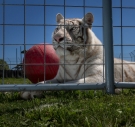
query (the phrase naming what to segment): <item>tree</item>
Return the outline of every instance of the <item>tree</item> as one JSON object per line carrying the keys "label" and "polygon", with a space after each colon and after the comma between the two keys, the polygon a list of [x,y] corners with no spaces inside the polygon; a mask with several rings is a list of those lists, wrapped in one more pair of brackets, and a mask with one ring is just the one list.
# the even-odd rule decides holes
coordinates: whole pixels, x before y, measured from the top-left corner
{"label": "tree", "polygon": [[0,70],[3,70],[3,64],[4,66],[4,70],[9,70],[9,66],[8,66],[7,62],[2,59],[0,59]]}

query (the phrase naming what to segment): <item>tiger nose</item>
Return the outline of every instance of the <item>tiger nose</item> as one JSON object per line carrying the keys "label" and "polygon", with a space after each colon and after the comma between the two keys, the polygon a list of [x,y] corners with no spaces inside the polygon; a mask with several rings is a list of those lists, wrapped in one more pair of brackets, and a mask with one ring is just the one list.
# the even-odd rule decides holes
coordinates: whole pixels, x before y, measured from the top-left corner
{"label": "tiger nose", "polygon": [[56,36],[58,37],[54,37],[54,40],[59,43],[60,42],[64,40],[64,37],[60,37]]}

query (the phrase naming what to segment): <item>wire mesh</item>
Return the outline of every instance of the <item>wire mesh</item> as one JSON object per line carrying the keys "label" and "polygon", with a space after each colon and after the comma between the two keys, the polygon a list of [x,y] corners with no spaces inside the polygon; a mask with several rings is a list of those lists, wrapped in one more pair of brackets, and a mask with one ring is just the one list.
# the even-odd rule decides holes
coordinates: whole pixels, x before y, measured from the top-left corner
{"label": "wire mesh", "polygon": [[[28,0],[15,1],[5,0],[0,0],[0,49],[0,58],[8,63],[10,71],[17,68],[14,68],[20,64],[24,71],[22,76],[24,80],[23,85],[17,86],[19,84],[10,84],[13,86],[6,86],[4,70],[5,64],[3,64],[1,83],[4,86],[0,86],[0,91],[9,91],[14,89],[18,91],[27,90],[40,90],[46,90],[45,85],[41,86],[36,84],[27,85],[26,80],[26,76],[25,67],[29,65],[30,66],[34,65],[39,66],[44,66],[44,81],[46,81],[46,66],[51,65],[57,65],[53,63],[51,64],[46,62],[46,58],[44,53],[44,63],[40,63],[36,64],[32,63],[28,64],[25,60],[25,52],[21,53],[22,49],[25,51],[29,49],[34,45],[40,45],[38,44],[44,45],[44,51],[45,53],[45,45],[52,45],[52,32],[57,26],[55,17],[57,13],[62,13],[65,18],[83,18],[87,12],[91,12],[94,14],[95,20],[92,26],[94,32],[101,41],[103,48],[105,44],[103,37],[103,4],[104,0],[103,1],[99,0],[82,0],[78,1],[74,0],[74,2],[67,0],[60,0],[56,2],[47,0],[36,1]],[[128,16],[129,19],[128,22],[125,21],[127,14],[135,14],[135,6],[133,1],[131,2],[132,4],[126,5],[126,0],[122,1],[123,0],[112,0],[113,28],[113,39],[114,57],[119,57],[122,63],[114,63],[122,66],[122,81],[123,83],[123,72],[124,74],[123,65],[124,65],[123,60],[129,60],[133,61],[135,57],[132,52],[135,48],[134,37],[133,33],[135,29],[135,22],[133,22],[134,18],[129,15]],[[100,83],[101,86],[94,84],[95,86],[94,88],[90,81],[91,86],[86,88],[91,89],[105,89],[105,84]],[[66,62],[66,58],[64,56],[64,62],[58,64],[64,66],[66,69],[66,65],[75,66],[80,64],[70,64]],[[81,86],[73,84],[72,90],[74,86],[79,88],[75,88],[77,89],[83,89],[83,85],[86,90],[85,84],[78,84]],[[103,81],[105,82],[109,80],[105,78],[105,72],[103,72]],[[87,64],[84,60],[84,71],[85,72]],[[56,86],[61,84],[58,84],[54,86],[51,85],[49,86],[57,90]],[[64,84],[66,81],[66,75],[64,70]],[[67,91],[70,87],[65,85],[65,88]],[[100,66],[101,64],[105,65],[105,63],[95,63]],[[85,49],[84,50],[84,58],[86,58]],[[84,82],[86,77],[84,72]],[[64,88],[64,87],[59,87],[59,90]],[[66,27],[65,24],[65,19],[64,22],[64,27]],[[119,87],[117,82],[116,87]],[[64,50],[66,47],[64,43]],[[108,72],[112,73],[109,69]],[[95,46],[101,46],[100,44]],[[128,63],[129,64],[135,64],[133,63]],[[65,30],[64,35],[65,37]],[[64,54],[65,56],[65,49]],[[104,65],[103,68],[104,71]]]}

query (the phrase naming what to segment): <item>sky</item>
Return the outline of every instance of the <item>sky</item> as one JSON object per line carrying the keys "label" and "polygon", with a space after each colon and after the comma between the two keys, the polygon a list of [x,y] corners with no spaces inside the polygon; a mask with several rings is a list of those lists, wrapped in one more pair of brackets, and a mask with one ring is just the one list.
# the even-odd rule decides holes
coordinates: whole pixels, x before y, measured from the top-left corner
{"label": "sky", "polygon": [[[23,54],[22,56],[20,52],[24,49],[23,45],[25,42],[27,50],[31,48],[34,44],[48,43],[52,44],[52,33],[56,26],[56,14],[58,13],[65,14],[65,18],[83,18],[85,13],[90,12],[94,15],[94,21],[92,29],[96,35],[101,41],[103,44],[103,40],[102,5],[102,0],[65,0],[65,8],[64,5],[64,0],[26,0],[26,5],[24,11],[24,0],[4,0],[0,0],[0,59],[3,59],[3,52],[4,52],[4,56],[5,61],[9,64],[16,64],[21,62],[23,58]],[[114,53],[114,57],[120,57],[122,52],[123,52],[124,59],[129,60],[135,60],[134,53],[135,55],[135,0],[112,0],[112,4],[113,8],[112,10],[113,16],[113,35]],[[5,2],[5,9],[3,9],[3,1]],[[4,51],[3,50],[3,42],[5,45]],[[24,27],[24,23],[27,25]],[[43,5],[45,1],[45,6]],[[122,9],[120,8],[122,4]],[[46,25],[44,28],[44,24]],[[14,65],[10,66],[13,67]],[[3,25],[4,22],[4,27]],[[121,47],[122,44],[122,49]]]}

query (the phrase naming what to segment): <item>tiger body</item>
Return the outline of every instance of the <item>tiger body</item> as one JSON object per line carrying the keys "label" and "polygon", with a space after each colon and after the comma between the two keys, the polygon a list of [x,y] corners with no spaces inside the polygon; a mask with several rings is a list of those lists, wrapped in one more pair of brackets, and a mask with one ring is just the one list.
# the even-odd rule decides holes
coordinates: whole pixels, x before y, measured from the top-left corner
{"label": "tiger body", "polygon": [[[93,22],[93,16],[91,13],[87,13],[83,19],[64,19],[64,17],[60,14],[57,15],[57,20],[58,26],[55,30],[53,34],[53,40],[54,48],[59,56],[60,58],[60,64],[59,70],[56,77],[55,76],[54,82],[58,82],[61,83],[65,82],[84,83],[96,83],[103,82],[104,80],[105,71],[104,68],[105,68],[103,63],[104,63],[103,47],[101,42],[92,31],[91,26]],[[135,63],[133,63],[126,61],[121,61],[120,59],[114,58],[114,64],[115,62],[114,71],[114,80],[117,82],[123,82],[121,81],[128,82],[134,82],[135,80]],[[123,73],[122,75],[122,71],[123,69]]]}
{"label": "tiger body", "polygon": [[[100,83],[104,82],[105,78],[104,77],[105,73],[104,66],[104,62],[103,47],[101,42],[96,36],[93,32],[91,28],[93,21],[93,16],[91,13],[87,13],[83,19],[64,19],[64,18],[61,14],[57,14],[56,19],[58,25],[54,31],[52,36],[52,40],[54,48],[57,54],[60,58],[60,62],[59,69],[55,78],[51,80],[47,81],[45,81],[47,83]],[[122,82],[120,81],[131,82],[135,82],[135,63],[133,64],[134,63],[129,64],[129,62],[120,60],[121,59],[114,58],[114,63],[117,63],[114,67],[114,77],[116,82]],[[23,92],[21,96],[26,99],[28,99],[28,97],[32,98],[34,93],[28,92]],[[44,81],[39,84],[44,84]],[[124,63],[123,65],[122,67],[122,63]],[[123,74],[122,72],[123,69]]]}
{"label": "tiger body", "polygon": [[117,82],[135,82],[135,62],[131,62],[123,60],[123,61],[120,59],[114,58],[114,80]]}

